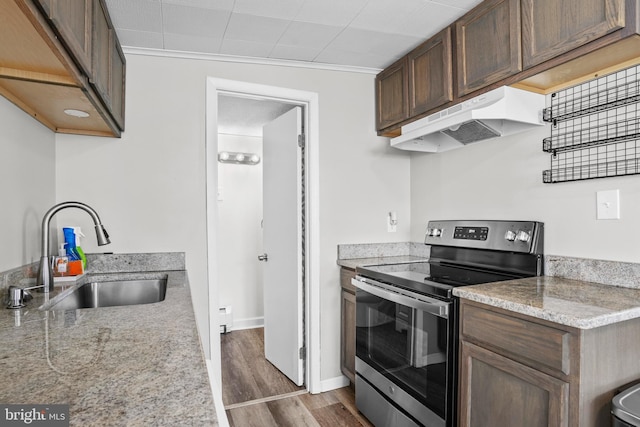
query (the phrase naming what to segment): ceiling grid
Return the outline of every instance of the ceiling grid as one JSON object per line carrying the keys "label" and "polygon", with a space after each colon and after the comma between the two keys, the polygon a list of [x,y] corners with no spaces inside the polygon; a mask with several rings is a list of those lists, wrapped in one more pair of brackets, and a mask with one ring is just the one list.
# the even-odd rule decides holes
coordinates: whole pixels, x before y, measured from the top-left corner
{"label": "ceiling grid", "polygon": [[400,2],[391,0],[111,0],[105,0],[122,45],[126,47],[231,56],[237,57],[294,61],[303,63],[379,69],[384,68],[478,4],[482,0],[404,0]]}

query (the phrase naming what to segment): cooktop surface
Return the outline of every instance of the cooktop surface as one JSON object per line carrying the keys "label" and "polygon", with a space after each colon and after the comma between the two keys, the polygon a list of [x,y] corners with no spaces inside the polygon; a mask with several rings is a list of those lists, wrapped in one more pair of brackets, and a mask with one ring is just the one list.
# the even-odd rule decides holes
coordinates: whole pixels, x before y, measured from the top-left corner
{"label": "cooktop surface", "polygon": [[491,271],[465,266],[426,262],[397,264],[359,267],[355,270],[359,276],[379,281],[406,289],[420,294],[451,298],[453,288],[462,286],[514,279],[522,276],[501,272]]}

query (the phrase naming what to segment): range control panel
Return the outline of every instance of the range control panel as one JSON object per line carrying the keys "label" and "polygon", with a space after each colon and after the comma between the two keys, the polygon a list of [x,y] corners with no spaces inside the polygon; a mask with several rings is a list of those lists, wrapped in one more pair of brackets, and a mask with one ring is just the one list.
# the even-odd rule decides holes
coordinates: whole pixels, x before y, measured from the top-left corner
{"label": "range control panel", "polygon": [[462,221],[448,221],[430,221],[425,234],[425,244],[444,246],[451,246],[539,254],[543,253],[543,235],[544,223],[532,221],[480,221],[476,220]]}
{"label": "range control panel", "polygon": [[454,230],[453,239],[476,240],[487,240],[488,233],[489,231],[488,227],[474,227],[457,226]]}

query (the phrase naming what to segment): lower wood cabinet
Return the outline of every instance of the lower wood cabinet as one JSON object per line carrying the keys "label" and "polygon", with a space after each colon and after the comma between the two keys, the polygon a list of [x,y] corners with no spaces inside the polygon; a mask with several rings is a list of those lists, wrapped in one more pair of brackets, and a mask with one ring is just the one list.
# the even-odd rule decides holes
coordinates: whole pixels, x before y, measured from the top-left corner
{"label": "lower wood cabinet", "polygon": [[460,307],[459,397],[458,401],[459,425],[463,427],[479,426],[504,426],[535,427],[540,426],[601,427],[610,425],[610,402],[613,396],[630,384],[640,379],[640,339],[640,318],[590,329],[577,329],[462,299]]}
{"label": "lower wood cabinet", "polygon": [[551,427],[568,426],[569,383],[563,381],[495,353],[469,343],[463,342],[461,346],[461,357],[462,373],[460,378],[462,386],[459,393],[461,426],[528,426]]}
{"label": "lower wood cabinet", "polygon": [[355,361],[356,345],[355,341],[356,331],[356,327],[355,286],[351,284],[351,279],[355,277],[355,271],[343,267],[340,272],[341,290],[341,344],[340,361],[342,373],[350,379],[352,383],[355,383]]}

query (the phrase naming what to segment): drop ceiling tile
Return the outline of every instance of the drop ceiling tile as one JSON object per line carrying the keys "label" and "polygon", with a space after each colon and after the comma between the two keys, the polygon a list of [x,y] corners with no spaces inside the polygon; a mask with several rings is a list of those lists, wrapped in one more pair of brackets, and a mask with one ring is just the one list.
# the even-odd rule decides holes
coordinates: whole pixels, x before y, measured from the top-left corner
{"label": "drop ceiling tile", "polygon": [[405,36],[351,28],[347,28],[336,37],[327,47],[329,49],[334,49],[357,54],[370,54],[379,56],[394,57],[401,56],[425,40],[418,37]]}
{"label": "drop ceiling tile", "polygon": [[[105,0],[121,42],[125,46],[213,53],[217,51],[230,55],[279,58],[378,68],[386,66],[481,2],[480,0],[318,0]],[[304,28],[305,23],[312,25]]]}
{"label": "drop ceiling tile", "polygon": [[230,12],[226,11],[182,6],[170,4],[164,4],[163,10],[164,31],[168,33],[188,35],[209,38],[222,38],[230,16]]}
{"label": "drop ceiling tile", "polygon": [[288,20],[292,20],[298,12],[304,1],[305,0],[236,0],[233,12],[238,13],[259,16]]}
{"label": "drop ceiling tile", "polygon": [[295,18],[296,21],[301,21],[334,26],[346,26],[353,20],[367,3],[368,0],[306,0]]}
{"label": "drop ceiling tile", "polygon": [[133,1],[127,0],[106,0],[107,7],[113,22],[116,27],[126,29],[139,31],[158,32],[162,32],[162,12],[161,5],[158,1],[146,0],[137,0]]}
{"label": "drop ceiling tile", "polygon": [[306,47],[311,48],[321,48],[325,46],[329,43],[342,31],[341,27],[330,26],[318,24],[293,21],[287,28],[278,41],[278,45],[284,45],[302,48]]}
{"label": "drop ceiling tile", "polygon": [[224,39],[221,46],[220,51],[221,54],[237,56],[268,58],[274,46],[273,43],[256,42],[239,40]]}
{"label": "drop ceiling tile", "polygon": [[164,45],[165,49],[190,52],[214,53],[219,53],[222,42],[222,38],[213,38],[203,37],[181,34],[165,33],[164,38]]}
{"label": "drop ceiling tile", "polygon": [[351,22],[350,27],[359,29],[391,33],[398,32],[402,34],[401,22],[409,15],[413,14],[425,6],[424,0],[402,0],[402,9],[403,13],[398,13],[398,6],[396,2],[385,0],[370,0],[356,18]]}
{"label": "drop ceiling tile", "polygon": [[264,43],[271,43],[275,44],[285,31],[290,21],[265,17],[261,17],[238,13],[232,13],[224,37],[225,39]]}
{"label": "drop ceiling tile", "polygon": [[123,46],[136,47],[140,48],[163,49],[164,47],[162,33],[156,32],[150,32],[130,30],[121,28],[117,28],[116,33],[120,42]]}
{"label": "drop ceiling tile", "polygon": [[394,20],[389,26],[388,31],[395,33],[420,37],[427,39],[441,30],[453,22],[466,13],[464,9],[452,7],[432,2],[430,2],[409,15],[402,15],[401,19]]}
{"label": "drop ceiling tile", "polygon": [[279,44],[274,47],[270,54],[270,58],[291,60],[308,62],[313,61],[322,50],[322,48],[316,48],[292,46]]}
{"label": "drop ceiling tile", "polygon": [[225,10],[229,12],[233,10],[234,0],[214,0],[216,1],[208,0],[160,0],[164,4],[170,4],[201,8],[210,9]]}

